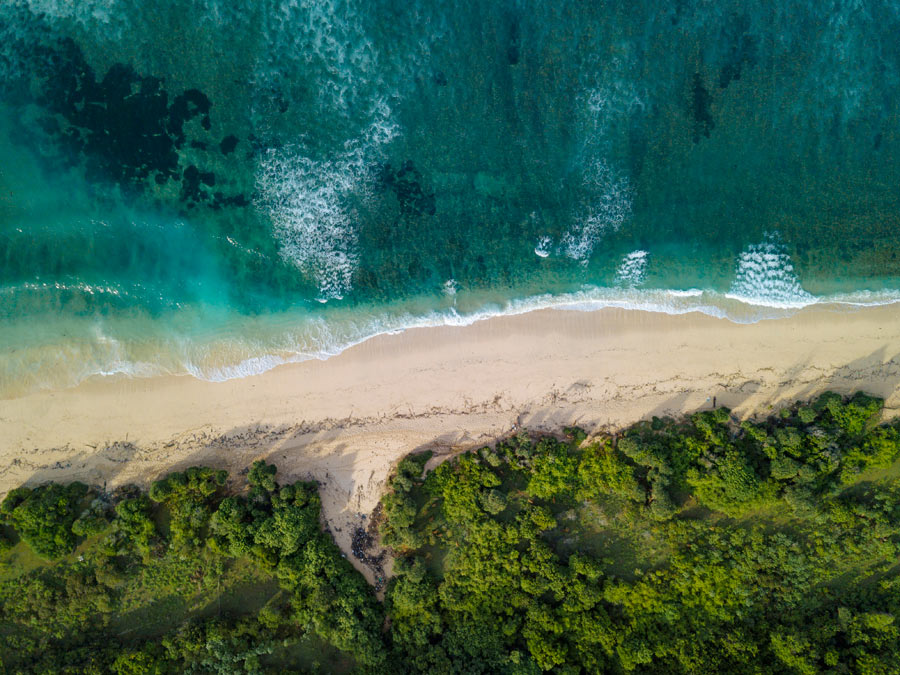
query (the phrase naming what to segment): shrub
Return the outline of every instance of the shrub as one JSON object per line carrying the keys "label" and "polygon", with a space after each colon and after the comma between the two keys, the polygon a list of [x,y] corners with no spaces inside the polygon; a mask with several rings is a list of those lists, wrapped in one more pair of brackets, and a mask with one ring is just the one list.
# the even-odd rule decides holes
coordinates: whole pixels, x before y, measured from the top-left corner
{"label": "shrub", "polygon": [[594,444],[583,452],[580,458],[577,471],[579,487],[578,498],[582,500],[596,498],[604,494],[611,494],[635,501],[644,501],[647,495],[639,486],[632,467],[612,449],[607,442]]}
{"label": "shrub", "polygon": [[85,484],[75,482],[68,485],[50,484],[31,489],[22,487],[11,491],[3,502],[0,510],[21,537],[38,555],[50,559],[57,559],[71,552],[76,545],[76,535],[72,530],[72,526],[80,510],[81,504],[90,491]]}
{"label": "shrub", "polygon": [[551,438],[544,438],[538,444],[538,453],[534,458],[532,464],[532,471],[526,488],[528,493],[542,499],[548,499],[565,492],[574,484],[577,476],[578,461],[574,456],[570,455],[568,446]]}
{"label": "shrub", "polygon": [[486,512],[492,515],[497,515],[506,509],[507,505],[507,500],[506,495],[498,490],[494,489],[487,492],[482,498],[483,505]]}

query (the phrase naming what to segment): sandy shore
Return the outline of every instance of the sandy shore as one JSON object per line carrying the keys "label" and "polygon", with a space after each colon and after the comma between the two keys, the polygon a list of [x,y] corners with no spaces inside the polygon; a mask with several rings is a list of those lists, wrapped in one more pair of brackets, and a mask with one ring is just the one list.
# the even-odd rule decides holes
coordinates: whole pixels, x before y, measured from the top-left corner
{"label": "sandy shore", "polygon": [[221,383],[202,382],[189,377],[147,379],[101,378],[69,390],[0,401],[0,495],[19,484],[74,479],[111,487],[128,482],[146,484],[167,471],[201,463],[226,468],[236,474],[258,458],[278,463],[281,479],[314,478],[324,483],[323,510],[338,543],[348,551],[351,532],[373,509],[392,465],[410,450],[431,448],[443,453],[488,442],[520,426],[545,430],[575,423],[589,430],[614,429],[651,415],[675,414],[710,406],[713,398],[743,415],[830,389],[846,392],[861,389],[887,398],[888,415],[900,406],[900,310],[891,306],[839,312],[809,308],[790,318],[741,325],[695,313],[677,316],[628,310],[579,312],[549,310],[487,320],[462,328],[424,328],[375,338],[328,360],[283,366],[260,376]]}

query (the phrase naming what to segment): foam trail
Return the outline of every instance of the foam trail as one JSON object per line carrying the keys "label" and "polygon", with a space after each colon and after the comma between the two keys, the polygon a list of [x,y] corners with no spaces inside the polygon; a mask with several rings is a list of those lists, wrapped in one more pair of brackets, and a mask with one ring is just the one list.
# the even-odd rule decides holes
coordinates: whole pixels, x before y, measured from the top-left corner
{"label": "foam trail", "polygon": [[589,259],[597,242],[604,233],[617,231],[631,215],[632,203],[630,185],[627,179],[617,176],[605,161],[599,159],[585,172],[584,185],[589,195],[586,213],[579,224],[564,235],[561,241],[562,249],[568,257],[583,263]]}
{"label": "foam trail", "polygon": [[257,170],[258,206],[268,215],[283,258],[293,264],[317,285],[320,302],[342,298],[352,289],[352,278],[359,261],[355,223],[348,200],[367,196],[371,164],[381,158],[381,149],[395,138],[399,129],[392,119],[392,110],[381,94],[390,88],[380,79],[378,55],[358,13],[350,5],[337,1],[290,0],[281,3],[269,19],[268,38],[274,46],[256,68],[259,80],[278,90],[282,79],[292,74],[311,78],[319,115],[347,133],[340,144],[324,151],[308,148],[303,137],[286,146],[271,148],[263,155]]}
{"label": "foam trail", "polygon": [[281,254],[315,281],[322,299],[340,298],[350,289],[352,274],[357,262],[356,237],[343,200],[356,188],[359,178],[352,156],[317,162],[289,148],[285,150],[269,150],[261,162],[257,182],[260,193],[259,204],[270,216],[274,232],[281,244]]}
{"label": "foam trail", "polygon": [[292,147],[268,150],[260,164],[256,180],[260,195],[256,205],[265,210],[271,220],[273,230],[281,245],[281,255],[314,280],[318,288],[320,301],[342,298],[352,288],[352,275],[358,263],[357,241],[353,220],[346,201],[352,196],[366,198],[369,187],[369,167],[380,148],[394,138],[398,130],[390,120],[390,109],[381,104],[376,111],[376,117],[361,138],[347,143],[345,151],[329,159],[315,160],[303,154],[302,148]]}
{"label": "foam trail", "polygon": [[451,297],[456,295],[459,289],[459,283],[454,279],[448,279],[443,285],[442,289],[444,294]]}

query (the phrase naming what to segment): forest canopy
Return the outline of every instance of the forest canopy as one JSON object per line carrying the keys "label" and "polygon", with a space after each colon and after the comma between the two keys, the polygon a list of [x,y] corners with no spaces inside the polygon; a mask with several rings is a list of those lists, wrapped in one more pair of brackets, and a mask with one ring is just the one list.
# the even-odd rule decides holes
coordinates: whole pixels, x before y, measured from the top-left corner
{"label": "forest canopy", "polygon": [[427,468],[430,452],[409,456],[398,464],[382,501],[381,540],[394,554],[393,572],[382,603],[322,528],[317,484],[280,483],[274,465],[254,462],[242,491],[229,490],[225,473],[201,466],[170,474],[143,492],[131,486],[109,493],[78,483],[17,488],[2,501],[0,572],[0,670],[13,673],[348,672],[395,673],[900,673],[900,423],[880,423],[882,401],[869,396],[828,394],[742,421],[722,407],[677,420],[654,418],[611,436],[588,437],[575,427],[557,436],[517,435]]}

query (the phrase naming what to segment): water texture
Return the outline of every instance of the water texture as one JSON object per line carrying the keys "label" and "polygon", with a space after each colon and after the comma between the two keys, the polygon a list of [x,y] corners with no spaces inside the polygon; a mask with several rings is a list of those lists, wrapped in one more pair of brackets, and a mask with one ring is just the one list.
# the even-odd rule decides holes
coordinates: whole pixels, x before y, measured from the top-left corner
{"label": "water texture", "polygon": [[0,4],[0,397],[18,396],[41,388],[70,386],[97,373],[142,376],[176,373],[217,380],[257,373],[284,362],[330,356],[375,334],[418,326],[471,323],[481,318],[548,307],[591,309],[611,306],[677,313],[699,311],[744,322],[776,317],[817,302],[838,308],[900,301],[900,124],[900,10],[894,0],[545,2],[534,0],[173,0],[3,0]]}

